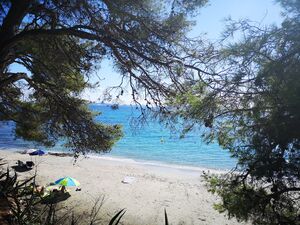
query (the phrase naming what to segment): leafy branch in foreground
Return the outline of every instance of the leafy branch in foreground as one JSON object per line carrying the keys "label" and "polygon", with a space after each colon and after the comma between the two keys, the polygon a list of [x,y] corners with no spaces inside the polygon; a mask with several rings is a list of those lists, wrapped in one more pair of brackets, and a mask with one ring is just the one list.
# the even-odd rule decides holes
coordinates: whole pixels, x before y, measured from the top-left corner
{"label": "leafy branch in foreground", "polygon": [[[254,24],[247,21],[232,22],[224,36],[225,40],[214,60],[215,75],[207,75],[205,80],[196,79],[192,82],[186,82],[188,91],[170,98],[169,105],[174,117],[180,116],[186,124],[187,132],[198,124],[203,124],[206,128],[204,138],[209,142],[217,141],[223,148],[229,150],[231,156],[237,159],[237,167],[228,175],[207,177],[209,189],[221,197],[222,201],[216,209],[240,220],[248,220],[256,224],[285,224],[294,225],[300,223],[300,93],[300,59],[299,55],[300,43],[300,6],[292,1],[280,1],[288,8],[281,26],[258,27]],[[239,42],[230,43],[230,35],[236,32],[240,35]]]}
{"label": "leafy branch in foreground", "polygon": [[[63,139],[68,147],[78,152],[95,151],[108,151],[121,136],[120,126],[105,125],[95,120],[95,115],[90,112],[86,101],[82,100],[83,91],[98,85],[96,72],[101,62],[108,58],[114,63],[114,67],[120,74],[120,85],[113,88],[120,97],[124,92],[124,86],[129,86],[132,91],[132,97],[135,102],[145,101],[147,105],[162,106],[165,98],[177,92],[168,87],[173,82],[175,87],[180,88],[180,82],[193,75],[189,70],[194,69],[200,73],[205,72],[195,67],[191,61],[194,57],[195,46],[204,45],[201,41],[188,39],[185,35],[192,23],[187,20],[188,16],[196,13],[197,9],[205,4],[207,0],[195,0],[191,1],[179,0],[139,0],[112,1],[102,0],[97,1],[87,0],[66,1],[20,0],[5,0],[1,2],[0,15],[0,121],[13,120],[16,124],[15,136],[47,145],[54,145],[58,140]],[[199,54],[196,59],[209,58],[211,53]]]}
{"label": "leafy branch in foreground", "polygon": [[300,196],[296,192],[292,193],[291,191],[297,191],[299,190],[286,189],[279,192],[275,192],[274,187],[265,188],[263,182],[243,181],[238,175],[230,174],[223,176],[205,174],[205,178],[207,182],[208,190],[212,193],[221,196],[222,202],[214,204],[214,208],[221,213],[228,212],[229,218],[236,217],[240,221],[250,221],[254,224],[261,225],[278,224],[295,225],[299,225],[299,201],[297,200]]}

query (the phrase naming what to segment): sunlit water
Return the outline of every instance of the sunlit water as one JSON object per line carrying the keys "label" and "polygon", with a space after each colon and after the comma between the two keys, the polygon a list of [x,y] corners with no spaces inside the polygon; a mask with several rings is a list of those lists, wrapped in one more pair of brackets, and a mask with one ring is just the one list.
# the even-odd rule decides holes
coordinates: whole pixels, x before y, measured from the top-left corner
{"label": "sunlit water", "polygon": [[[142,126],[132,126],[133,117],[134,119],[140,114],[136,109],[130,106],[120,106],[118,110],[113,110],[109,107],[105,105],[100,105],[94,104],[90,106],[92,110],[103,112],[96,120],[110,124],[121,124],[123,127],[124,136],[113,148],[111,152],[106,154],[106,156],[131,159],[143,162],[161,164],[169,164],[200,167],[216,169],[231,169],[236,163],[235,159],[231,158],[226,150],[221,149],[217,144],[210,144],[208,145],[201,140],[199,131],[190,132],[185,138],[179,138],[180,134],[172,132],[157,121],[150,121]],[[27,142],[21,139],[14,138],[14,123],[9,122],[0,124],[0,148],[4,149],[11,148],[23,149],[37,147],[34,143]],[[61,146],[57,146],[53,149],[47,149],[45,150],[68,151]]]}

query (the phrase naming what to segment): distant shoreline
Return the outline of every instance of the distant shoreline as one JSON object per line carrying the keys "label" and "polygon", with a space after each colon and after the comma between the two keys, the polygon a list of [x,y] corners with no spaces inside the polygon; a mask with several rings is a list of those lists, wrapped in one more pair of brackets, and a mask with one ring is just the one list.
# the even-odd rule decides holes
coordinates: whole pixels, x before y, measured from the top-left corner
{"label": "distant shoreline", "polygon": [[[145,160],[140,159],[140,160],[135,159],[131,158],[114,156],[102,154],[93,153],[91,154],[87,154],[86,157],[111,161],[121,162],[143,166],[156,169],[171,170],[177,170],[185,172],[197,173],[207,171],[218,174],[221,173],[225,173],[230,171],[231,170],[225,169],[208,168],[206,167],[194,166],[182,164],[175,164],[164,162]],[[21,153],[23,151],[30,148],[7,148],[1,147],[0,151],[5,151]],[[73,153],[71,152],[51,150],[52,151],[45,151],[53,155],[62,153],[63,154],[67,154],[64,156],[72,156]]]}

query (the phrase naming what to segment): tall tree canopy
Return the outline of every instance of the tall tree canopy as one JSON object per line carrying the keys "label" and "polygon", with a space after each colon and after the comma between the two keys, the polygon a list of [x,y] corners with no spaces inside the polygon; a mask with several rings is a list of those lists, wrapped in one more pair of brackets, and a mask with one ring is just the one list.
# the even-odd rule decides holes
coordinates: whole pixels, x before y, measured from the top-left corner
{"label": "tall tree canopy", "polygon": [[[162,97],[171,95],[172,91],[168,86],[172,80],[176,83],[175,79],[177,68],[182,65],[181,59],[193,41],[186,39],[185,34],[191,24],[187,19],[187,15],[195,13],[197,8],[204,4],[206,0],[166,0],[162,1],[154,0],[122,0],[118,1],[104,0],[26,0],[2,0],[0,8],[0,120],[11,120],[16,122],[16,135],[25,139],[39,142],[48,145],[52,145],[60,138],[65,138],[68,146],[79,151],[87,150],[102,151],[110,149],[112,145],[121,135],[120,126],[110,126],[95,122],[94,116],[88,109],[86,102],[80,98],[80,93],[86,88],[91,86],[89,79],[103,58],[108,57],[113,60],[117,69],[129,83],[132,89],[133,98],[137,101],[138,89],[143,90],[142,96],[148,103],[152,99],[151,103],[160,104]],[[17,72],[11,70],[11,64],[19,64],[25,67],[27,71]],[[120,95],[124,90],[120,89]]]}
{"label": "tall tree canopy", "polygon": [[[163,115],[173,118],[183,117],[186,121],[186,133],[196,124],[203,123],[208,129],[205,137],[209,141],[216,141],[238,159],[236,171],[221,177],[209,178],[211,191],[217,192],[223,200],[217,207],[220,211],[225,211],[241,220],[251,219],[255,224],[299,224],[300,218],[300,141],[300,74],[300,10],[299,1],[280,0],[285,10],[285,20],[279,28],[274,26],[261,28],[246,21],[233,23],[225,35],[225,46],[215,46],[196,40],[190,40],[185,35],[191,23],[187,21],[187,16],[196,12],[196,9],[204,4],[206,0],[97,0],[44,0],[2,0],[0,9],[0,120],[12,120],[16,122],[16,136],[48,145],[52,145],[60,138],[65,138],[67,146],[79,151],[105,151],[110,149],[112,145],[121,135],[120,126],[109,126],[95,122],[93,113],[89,111],[86,102],[80,98],[80,93],[86,88],[91,86],[89,80],[103,58],[108,57],[115,62],[115,68],[122,74],[121,84],[126,81],[132,89],[132,96],[135,101],[144,100],[147,106],[152,105],[158,106]],[[227,38],[237,30],[241,40],[237,43],[228,44]],[[10,69],[14,62],[23,66],[28,70],[16,73]],[[119,86],[119,95],[123,93],[122,86]]]}
{"label": "tall tree canopy", "polygon": [[[246,21],[232,22],[224,36],[225,41],[210,63],[212,74],[187,83],[188,92],[179,94],[174,98],[170,98],[169,106],[175,110],[175,115],[190,119],[186,126],[188,131],[197,123],[202,123],[209,129],[205,136],[209,142],[217,140],[219,144],[230,151],[232,156],[238,159],[237,166],[233,173],[220,176],[207,175],[210,190],[220,195],[222,202],[216,206],[219,211],[224,212],[241,220],[250,220],[255,224],[300,224],[300,80],[300,9],[299,1],[280,1],[285,9],[285,18],[281,26],[259,27],[255,24]],[[228,38],[237,31],[239,41],[231,44]]]}

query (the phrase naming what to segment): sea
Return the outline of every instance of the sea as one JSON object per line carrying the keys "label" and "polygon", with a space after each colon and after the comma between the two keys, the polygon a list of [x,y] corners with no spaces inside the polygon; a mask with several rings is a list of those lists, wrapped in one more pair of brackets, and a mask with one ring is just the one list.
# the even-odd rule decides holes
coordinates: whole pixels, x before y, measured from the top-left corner
{"label": "sea", "polygon": [[[207,144],[201,137],[201,129],[194,130],[188,133],[183,138],[179,129],[175,129],[170,127],[156,119],[149,117],[145,120],[141,119],[141,114],[139,109],[134,106],[122,105],[115,109],[110,105],[102,104],[91,104],[90,109],[101,113],[95,120],[109,124],[121,124],[124,135],[122,139],[118,141],[109,153],[101,154],[101,156],[126,160],[133,160],[137,162],[153,165],[163,165],[193,167],[221,170],[231,170],[236,164],[236,159],[230,157],[229,151],[223,149],[216,143]],[[63,152],[70,151],[59,144],[52,148],[46,148],[19,138],[15,138],[14,132],[15,124],[12,122],[2,122],[0,125],[0,149],[14,149],[23,150],[27,148],[41,148],[47,151],[54,151]]]}

